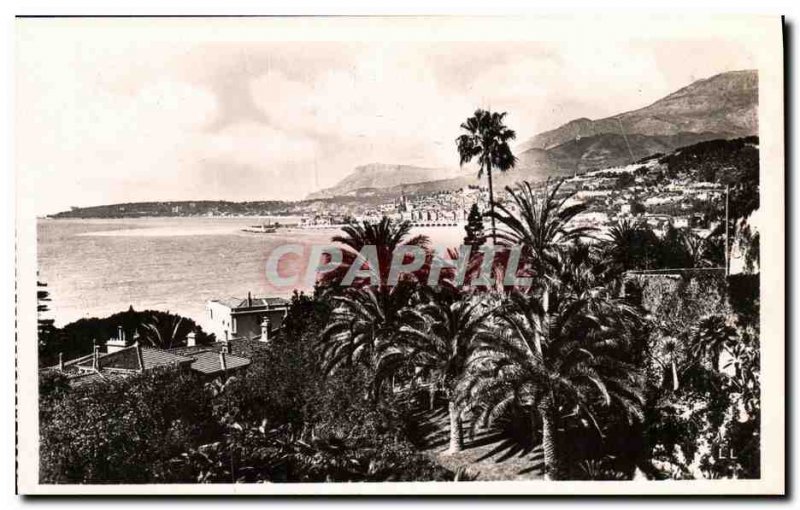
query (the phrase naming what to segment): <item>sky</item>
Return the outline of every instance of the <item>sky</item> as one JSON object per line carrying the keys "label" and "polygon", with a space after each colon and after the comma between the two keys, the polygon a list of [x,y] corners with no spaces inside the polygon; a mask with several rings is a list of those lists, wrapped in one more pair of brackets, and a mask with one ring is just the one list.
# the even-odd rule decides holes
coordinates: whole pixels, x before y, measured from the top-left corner
{"label": "sky", "polygon": [[37,182],[37,214],[49,214],[77,206],[153,200],[235,200],[302,199],[310,192],[336,184],[356,166],[374,162],[420,165],[455,170],[459,164],[454,142],[461,122],[479,107],[508,112],[507,124],[517,132],[519,142],[578,117],[600,118],[644,106],[694,81],[726,71],[756,67],[743,45],[734,40],[686,39],[581,38],[564,34],[561,40],[523,41],[338,40],[334,41],[237,39],[235,30],[220,38],[211,33],[158,26],[158,22],[121,27],[60,25],[42,20],[27,20],[18,28],[16,75],[16,169]]}

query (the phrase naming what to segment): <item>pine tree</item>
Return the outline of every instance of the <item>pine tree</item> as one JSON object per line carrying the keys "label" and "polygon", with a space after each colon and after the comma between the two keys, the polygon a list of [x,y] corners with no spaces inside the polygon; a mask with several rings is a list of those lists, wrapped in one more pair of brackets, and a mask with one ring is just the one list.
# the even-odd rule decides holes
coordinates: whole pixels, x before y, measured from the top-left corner
{"label": "pine tree", "polygon": [[468,215],[467,224],[465,227],[466,235],[464,239],[464,244],[476,247],[483,245],[485,242],[485,237],[483,227],[482,215],[478,209],[477,204],[473,204]]}
{"label": "pine tree", "polygon": [[42,282],[37,282],[37,303],[38,337],[40,351],[46,347],[51,341],[55,331],[54,320],[46,316],[49,311],[49,304],[51,301],[50,295],[47,289],[47,284]]}

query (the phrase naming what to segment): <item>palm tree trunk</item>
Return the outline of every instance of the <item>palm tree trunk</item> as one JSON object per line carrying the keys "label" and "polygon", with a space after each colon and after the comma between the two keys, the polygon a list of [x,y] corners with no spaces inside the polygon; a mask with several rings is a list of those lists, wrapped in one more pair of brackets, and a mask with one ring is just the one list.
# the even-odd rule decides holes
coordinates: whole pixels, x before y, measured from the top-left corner
{"label": "palm tree trunk", "polygon": [[447,451],[448,454],[453,454],[461,452],[463,448],[463,432],[462,421],[459,410],[452,399],[449,403],[450,437],[449,449]]}
{"label": "palm tree trunk", "polygon": [[489,202],[491,215],[492,229],[492,244],[496,246],[496,226],[494,214],[493,184],[491,163],[487,161],[487,171],[489,190]]}
{"label": "palm tree trunk", "polygon": [[547,398],[539,404],[538,410],[542,424],[542,445],[544,460],[544,480],[553,480],[557,478],[558,467],[557,464],[557,445],[555,415],[553,404],[550,398]]}
{"label": "palm tree trunk", "polygon": [[673,358],[671,362],[671,368],[673,383],[673,391],[677,391],[679,388],[678,374],[677,373],[676,364],[674,358]]}
{"label": "palm tree trunk", "polygon": [[435,385],[432,382],[429,387],[429,410],[433,411],[435,407],[435,403],[436,389]]}

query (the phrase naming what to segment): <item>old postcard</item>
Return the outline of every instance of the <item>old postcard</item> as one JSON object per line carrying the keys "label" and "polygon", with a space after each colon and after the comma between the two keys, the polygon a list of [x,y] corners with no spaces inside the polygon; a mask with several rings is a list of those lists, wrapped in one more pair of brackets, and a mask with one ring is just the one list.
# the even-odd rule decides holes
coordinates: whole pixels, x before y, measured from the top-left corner
{"label": "old postcard", "polygon": [[16,111],[18,488],[22,494],[783,494],[785,490],[783,25],[781,18],[760,16],[583,16],[566,17],[20,18],[16,21],[15,106]]}

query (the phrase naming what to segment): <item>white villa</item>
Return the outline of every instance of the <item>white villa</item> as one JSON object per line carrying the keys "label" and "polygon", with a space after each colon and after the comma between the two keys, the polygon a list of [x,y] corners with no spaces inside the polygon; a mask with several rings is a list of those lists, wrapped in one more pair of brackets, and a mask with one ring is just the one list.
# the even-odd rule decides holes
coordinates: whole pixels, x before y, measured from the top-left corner
{"label": "white villa", "polygon": [[278,297],[255,298],[249,292],[247,298],[237,298],[217,299],[209,301],[206,306],[208,315],[209,333],[215,334],[218,341],[226,341],[236,338],[256,339],[264,341],[268,341],[269,336],[277,331],[281,326],[288,312],[290,303],[286,299]]}

